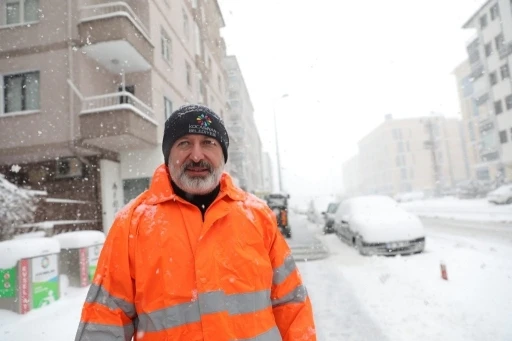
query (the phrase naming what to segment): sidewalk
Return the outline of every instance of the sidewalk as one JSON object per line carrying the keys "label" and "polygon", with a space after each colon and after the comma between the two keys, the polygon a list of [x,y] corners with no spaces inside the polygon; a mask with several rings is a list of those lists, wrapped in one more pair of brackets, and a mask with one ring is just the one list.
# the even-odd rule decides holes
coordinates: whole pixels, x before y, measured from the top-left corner
{"label": "sidewalk", "polygon": [[399,204],[403,208],[422,217],[449,219],[467,221],[491,222],[508,223],[512,223],[512,205],[495,205],[490,203],[485,199],[477,199],[467,200],[450,197],[445,198],[421,200],[403,203]]}

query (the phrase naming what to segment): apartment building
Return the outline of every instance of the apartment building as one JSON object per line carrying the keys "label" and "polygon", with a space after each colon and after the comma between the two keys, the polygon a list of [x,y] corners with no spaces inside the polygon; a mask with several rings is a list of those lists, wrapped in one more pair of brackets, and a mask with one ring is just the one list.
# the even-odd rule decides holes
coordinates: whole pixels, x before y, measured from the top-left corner
{"label": "apartment building", "polygon": [[490,101],[486,100],[480,103],[476,97],[473,85],[475,80],[471,79],[471,65],[468,59],[457,66],[453,73],[456,79],[463,128],[465,137],[467,158],[470,171],[470,178],[485,181],[489,180],[493,181],[503,175],[503,165],[501,161],[499,150],[500,146],[498,131],[492,119],[492,109]]}
{"label": "apartment building", "polygon": [[457,182],[467,179],[469,175],[469,169],[466,159],[461,123],[459,119],[434,115],[418,118],[394,119],[388,114],[385,121],[358,142],[359,153],[356,158],[348,161],[343,168],[345,188],[353,188],[353,184],[357,184],[360,193],[367,194],[380,194],[393,195],[404,192],[417,191],[423,191],[433,194],[437,191],[455,186]]}
{"label": "apartment building", "polygon": [[259,134],[254,119],[254,111],[248,90],[245,83],[239,64],[235,56],[226,56],[224,60],[224,64],[228,77],[228,100],[230,107],[230,111],[225,120],[227,128],[230,133],[230,153],[231,171],[235,177],[239,180],[239,186],[251,192],[263,189],[262,146]]}
{"label": "apartment building", "polygon": [[475,35],[467,45],[470,72],[466,75],[470,81],[472,92],[471,96],[473,103],[472,115],[478,118],[478,131],[483,136],[480,148],[480,157],[483,162],[489,163],[486,171],[484,166],[478,166],[479,177],[484,178],[489,174],[488,178],[493,179],[507,178],[512,180],[512,80],[510,76],[510,67],[512,60],[512,3],[508,0],[489,0],[481,6],[463,26],[463,28],[475,30]]}
{"label": "apartment building", "polygon": [[160,145],[165,120],[175,108],[189,102],[204,103],[224,117],[228,111],[226,92],[227,76],[223,66],[225,44],[219,32],[224,22],[216,0],[134,0],[118,1],[96,0],[8,0],[0,2],[0,85],[4,90],[0,94],[0,172],[16,183],[47,191],[50,196],[97,204],[94,211],[84,214],[70,212],[70,216],[61,218],[75,221],[72,225],[108,230],[115,214],[124,204],[148,187],[154,169],[163,162]]}

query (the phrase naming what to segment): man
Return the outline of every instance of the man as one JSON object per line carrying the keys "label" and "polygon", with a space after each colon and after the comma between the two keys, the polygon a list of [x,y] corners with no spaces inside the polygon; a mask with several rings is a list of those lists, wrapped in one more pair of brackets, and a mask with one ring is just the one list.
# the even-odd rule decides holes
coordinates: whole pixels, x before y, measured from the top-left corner
{"label": "man", "polygon": [[165,124],[162,147],[165,163],[156,169],[150,187],[118,213],[102,250],[94,279],[85,302],[76,340],[132,340],[184,340],[234,340],[269,341],[316,340],[311,304],[286,242],[278,231],[275,216],[262,201],[234,186],[229,175],[223,171],[228,155],[229,138],[222,121],[214,112],[204,106],[187,105],[174,112]]}

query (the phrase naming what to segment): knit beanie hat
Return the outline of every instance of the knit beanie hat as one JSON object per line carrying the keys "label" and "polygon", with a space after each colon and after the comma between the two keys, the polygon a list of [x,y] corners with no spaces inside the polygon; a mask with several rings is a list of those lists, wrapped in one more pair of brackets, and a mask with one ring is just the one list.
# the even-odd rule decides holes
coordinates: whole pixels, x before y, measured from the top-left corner
{"label": "knit beanie hat", "polygon": [[215,139],[220,143],[223,153],[225,162],[227,162],[228,156],[229,137],[222,120],[219,116],[206,106],[198,105],[186,105],[181,107],[172,113],[165,123],[162,147],[165,163],[167,166],[169,159],[170,149],[177,140],[188,134],[201,134]]}

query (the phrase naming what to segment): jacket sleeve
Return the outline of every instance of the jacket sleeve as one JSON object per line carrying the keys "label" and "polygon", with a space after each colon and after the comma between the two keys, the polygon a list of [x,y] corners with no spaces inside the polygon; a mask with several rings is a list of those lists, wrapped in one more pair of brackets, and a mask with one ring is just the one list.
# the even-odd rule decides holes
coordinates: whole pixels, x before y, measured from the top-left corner
{"label": "jacket sleeve", "polygon": [[276,219],[270,210],[269,228],[273,233],[271,246],[269,254],[273,269],[273,282],[271,292],[271,296],[273,311],[277,326],[281,334],[283,341],[301,340],[308,341],[316,341],[316,334],[311,303],[290,249],[286,241],[277,228],[277,224]]}
{"label": "jacket sleeve", "polygon": [[136,313],[134,303],[134,283],[130,269],[129,226],[131,209],[124,208],[117,216],[108,234],[99,258],[96,271],[82,310],[81,318],[75,341],[102,340],[106,341],[115,340],[132,340],[135,330]]}

